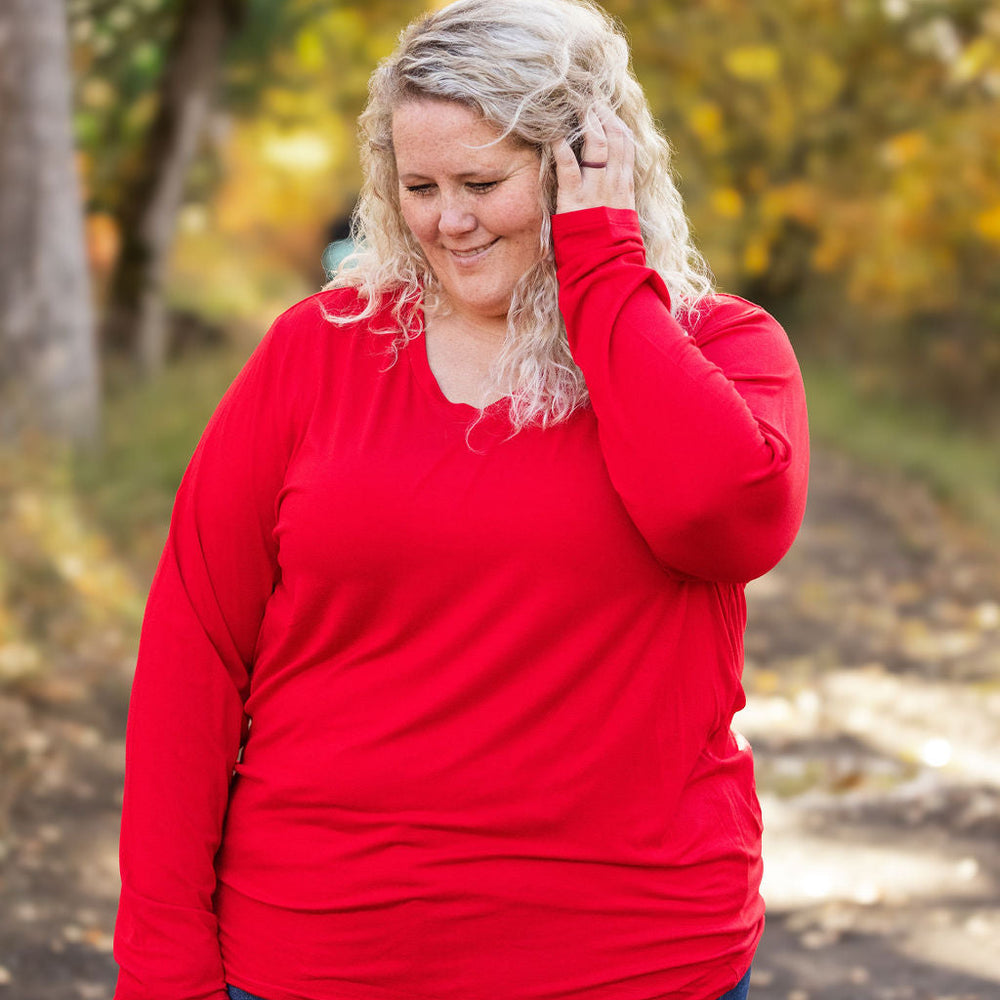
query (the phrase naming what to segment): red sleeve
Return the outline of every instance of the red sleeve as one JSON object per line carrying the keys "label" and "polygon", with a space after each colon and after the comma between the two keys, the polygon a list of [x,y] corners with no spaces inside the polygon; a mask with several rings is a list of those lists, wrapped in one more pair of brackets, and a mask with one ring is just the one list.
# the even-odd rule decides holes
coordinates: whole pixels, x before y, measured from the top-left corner
{"label": "red sleeve", "polygon": [[219,404],[195,452],[176,497],[169,534],[148,598],[127,724],[125,785],[120,846],[122,890],[115,936],[115,955],[120,967],[116,1000],[224,1000],[226,995],[212,900],[215,884],[214,858],[219,845],[230,782],[241,737],[251,661],[264,609],[276,581],[275,507],[292,440],[291,401],[277,387],[289,384],[287,346],[294,309],[276,322]]}
{"label": "red sleeve", "polygon": [[647,267],[637,217],[633,211],[598,208],[556,215],[552,222],[561,306],[573,355],[585,375],[598,424],[601,446],[612,482],[635,523],[663,567],[680,575],[723,582],[744,582],[765,573],[783,556],[794,538],[804,513],[808,468],[808,438],[804,390],[793,351],[780,325],[762,309],[735,297],[719,296],[704,300],[690,336],[671,315],[669,293],[657,273]]}

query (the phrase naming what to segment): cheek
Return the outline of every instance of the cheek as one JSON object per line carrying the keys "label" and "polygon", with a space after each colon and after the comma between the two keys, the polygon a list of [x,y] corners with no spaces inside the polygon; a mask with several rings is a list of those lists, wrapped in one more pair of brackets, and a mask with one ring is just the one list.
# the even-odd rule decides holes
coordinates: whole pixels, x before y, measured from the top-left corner
{"label": "cheek", "polygon": [[408,201],[401,201],[401,212],[405,223],[418,241],[423,242],[433,234],[434,228],[433,214],[427,207]]}
{"label": "cheek", "polygon": [[509,224],[511,233],[519,238],[519,243],[535,245],[539,242],[542,222],[542,212],[536,204],[529,207],[525,207],[515,216],[511,214]]}
{"label": "cheek", "polygon": [[537,186],[532,185],[529,190],[519,193],[518,197],[512,200],[505,206],[500,216],[509,232],[525,236],[536,236],[540,231],[542,223],[543,211]]}

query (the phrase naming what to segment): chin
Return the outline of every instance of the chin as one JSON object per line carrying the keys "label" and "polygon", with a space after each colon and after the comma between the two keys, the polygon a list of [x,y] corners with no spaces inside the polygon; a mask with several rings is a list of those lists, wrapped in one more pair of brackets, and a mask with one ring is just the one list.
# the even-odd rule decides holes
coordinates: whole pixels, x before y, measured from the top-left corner
{"label": "chin", "polygon": [[479,317],[485,320],[496,320],[505,319],[509,311],[511,298],[509,296],[501,298],[477,299],[454,299],[453,304],[455,311],[461,313]]}

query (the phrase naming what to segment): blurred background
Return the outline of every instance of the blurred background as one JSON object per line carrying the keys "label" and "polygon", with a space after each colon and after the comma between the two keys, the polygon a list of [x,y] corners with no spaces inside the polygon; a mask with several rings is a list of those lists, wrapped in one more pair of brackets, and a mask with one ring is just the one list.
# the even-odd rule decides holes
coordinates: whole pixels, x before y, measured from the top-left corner
{"label": "blurred background", "polygon": [[[632,38],[636,72],[676,153],[676,167],[698,242],[724,288],[767,306],[787,327],[805,372],[815,446],[810,510],[799,543],[779,569],[751,586],[744,729],[754,742],[768,833],[766,886],[772,921],[758,963],[755,996],[763,999],[1000,997],[1000,844],[1000,122],[1000,2],[990,0],[608,0]],[[111,997],[114,968],[109,952],[117,884],[115,844],[125,710],[142,608],[182,470],[213,407],[276,313],[323,284],[323,248],[342,236],[359,184],[354,125],[372,68],[426,3],[390,0],[5,0],[0,1],[0,866],[0,998]]]}

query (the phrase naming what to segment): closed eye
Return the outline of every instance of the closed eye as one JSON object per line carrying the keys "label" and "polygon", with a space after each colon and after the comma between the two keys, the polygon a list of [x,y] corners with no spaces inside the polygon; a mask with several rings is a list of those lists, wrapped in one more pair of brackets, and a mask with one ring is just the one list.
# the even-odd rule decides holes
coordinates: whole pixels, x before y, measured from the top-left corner
{"label": "closed eye", "polygon": [[[497,187],[499,182],[497,181],[490,181],[488,182],[467,182],[465,186],[467,189],[476,194],[485,194]],[[424,196],[430,193],[435,189],[436,185],[432,183],[416,184],[404,185],[405,189],[408,193],[420,196]]]}

